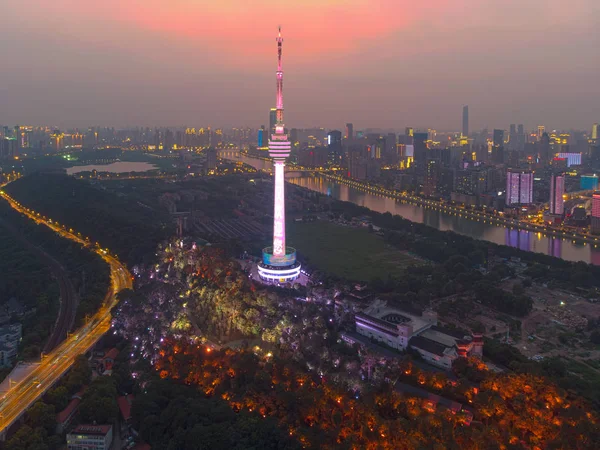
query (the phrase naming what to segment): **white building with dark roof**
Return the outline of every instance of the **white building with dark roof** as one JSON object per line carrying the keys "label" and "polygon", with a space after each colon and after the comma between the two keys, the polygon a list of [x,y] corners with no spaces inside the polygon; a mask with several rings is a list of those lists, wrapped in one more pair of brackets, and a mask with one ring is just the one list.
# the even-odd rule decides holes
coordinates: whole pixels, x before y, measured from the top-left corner
{"label": "white building with dark roof", "polygon": [[459,357],[475,356],[482,357],[483,342],[481,334],[467,335],[463,332],[442,327],[437,325],[437,315],[431,311],[418,315],[410,313],[391,307],[380,300],[376,300],[373,304],[360,313],[355,314],[356,331],[363,336],[398,350],[405,350],[409,348],[419,353],[424,360],[431,364],[447,370],[451,368],[453,361]]}

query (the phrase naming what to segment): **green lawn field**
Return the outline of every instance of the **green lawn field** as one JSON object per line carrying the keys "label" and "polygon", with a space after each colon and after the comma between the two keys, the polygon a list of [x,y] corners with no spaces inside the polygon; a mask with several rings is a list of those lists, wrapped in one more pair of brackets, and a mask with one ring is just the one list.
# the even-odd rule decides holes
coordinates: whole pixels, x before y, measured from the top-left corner
{"label": "green lawn field", "polygon": [[320,270],[327,273],[352,280],[369,281],[376,277],[386,279],[388,275],[399,276],[403,273],[404,268],[410,265],[421,264],[418,260],[386,244],[383,238],[363,228],[348,227],[324,221],[305,223],[290,223],[287,227],[287,245],[293,246],[302,257],[307,258],[310,264]]}

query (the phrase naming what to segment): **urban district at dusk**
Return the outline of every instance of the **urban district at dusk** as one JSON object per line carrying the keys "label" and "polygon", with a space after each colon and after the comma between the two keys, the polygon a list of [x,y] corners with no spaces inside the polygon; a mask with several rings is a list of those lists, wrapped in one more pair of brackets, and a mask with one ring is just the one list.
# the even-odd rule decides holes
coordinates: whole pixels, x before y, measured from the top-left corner
{"label": "urban district at dusk", "polygon": [[[293,5],[264,0],[251,7],[236,0],[205,8],[200,0],[171,2],[58,1],[51,9],[40,0],[7,1],[8,26],[0,34],[11,49],[0,47],[6,71],[0,111],[0,450],[403,449],[596,449],[600,447],[600,94],[596,77],[600,64],[589,44],[599,38],[600,8],[594,1],[531,0],[532,5],[490,0],[456,2],[457,12],[441,1],[424,4],[332,0]],[[15,29],[28,7],[30,35]]]}

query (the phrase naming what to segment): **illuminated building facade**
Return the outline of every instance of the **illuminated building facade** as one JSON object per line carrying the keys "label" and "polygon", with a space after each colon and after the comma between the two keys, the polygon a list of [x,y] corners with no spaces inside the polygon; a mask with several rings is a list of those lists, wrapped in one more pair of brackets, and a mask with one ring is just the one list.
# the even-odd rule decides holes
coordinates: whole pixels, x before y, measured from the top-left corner
{"label": "illuminated building facade", "polygon": [[550,183],[550,197],[549,204],[550,208],[549,210],[550,214],[554,215],[558,215],[562,216],[564,212],[564,199],[563,197],[565,189],[565,180],[564,176],[560,175],[552,175]]}
{"label": "illuminated building facade", "polygon": [[533,195],[533,173],[529,171],[513,170],[507,170],[506,191],[506,205],[508,206],[517,204],[526,205],[532,203]]}
{"label": "illuminated building facade", "polygon": [[582,175],[580,179],[580,189],[583,190],[597,190],[599,186],[599,180],[598,176],[594,174],[595,175]]}
{"label": "illuminated building facade", "polygon": [[262,148],[264,146],[265,142],[264,138],[265,136],[265,130],[264,125],[258,130],[257,137],[257,144],[258,148]]}
{"label": "illuminated building facade", "polygon": [[600,192],[596,191],[593,195],[592,198],[591,221],[591,231],[596,234],[600,233]]}
{"label": "illuminated building facade", "polygon": [[566,159],[567,161],[567,166],[569,167],[579,165],[583,164],[582,163],[582,157],[581,153],[558,153],[557,157],[561,159]]}
{"label": "illuminated building facade", "polygon": [[284,113],[283,104],[282,38],[280,28],[277,40],[278,54],[277,87],[274,131],[269,142],[269,155],[273,159],[274,177],[274,211],[273,246],[263,249],[263,260],[258,266],[258,272],[261,279],[271,282],[287,282],[296,279],[300,274],[300,265],[296,260],[296,249],[286,246],[285,223],[285,162],[291,152],[291,145],[285,130],[283,118]]}

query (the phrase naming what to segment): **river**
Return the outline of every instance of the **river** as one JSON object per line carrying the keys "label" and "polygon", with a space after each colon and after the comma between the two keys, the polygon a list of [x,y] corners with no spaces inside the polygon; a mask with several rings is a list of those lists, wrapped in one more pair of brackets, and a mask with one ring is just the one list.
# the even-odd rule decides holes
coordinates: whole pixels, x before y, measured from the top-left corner
{"label": "river", "polygon": [[[508,228],[462,217],[433,209],[401,202],[391,198],[366,192],[325,178],[318,175],[287,179],[292,183],[321,193],[343,201],[348,201],[381,213],[388,212],[396,214],[414,222],[418,222],[442,230],[449,230],[478,239],[519,248],[523,250],[547,254],[571,261],[580,261],[600,265],[600,248],[590,244],[576,242],[561,238],[550,238],[538,233]],[[237,159],[259,169],[269,169],[271,165],[269,161],[240,156],[235,152],[227,152],[220,156],[230,159]]]}

